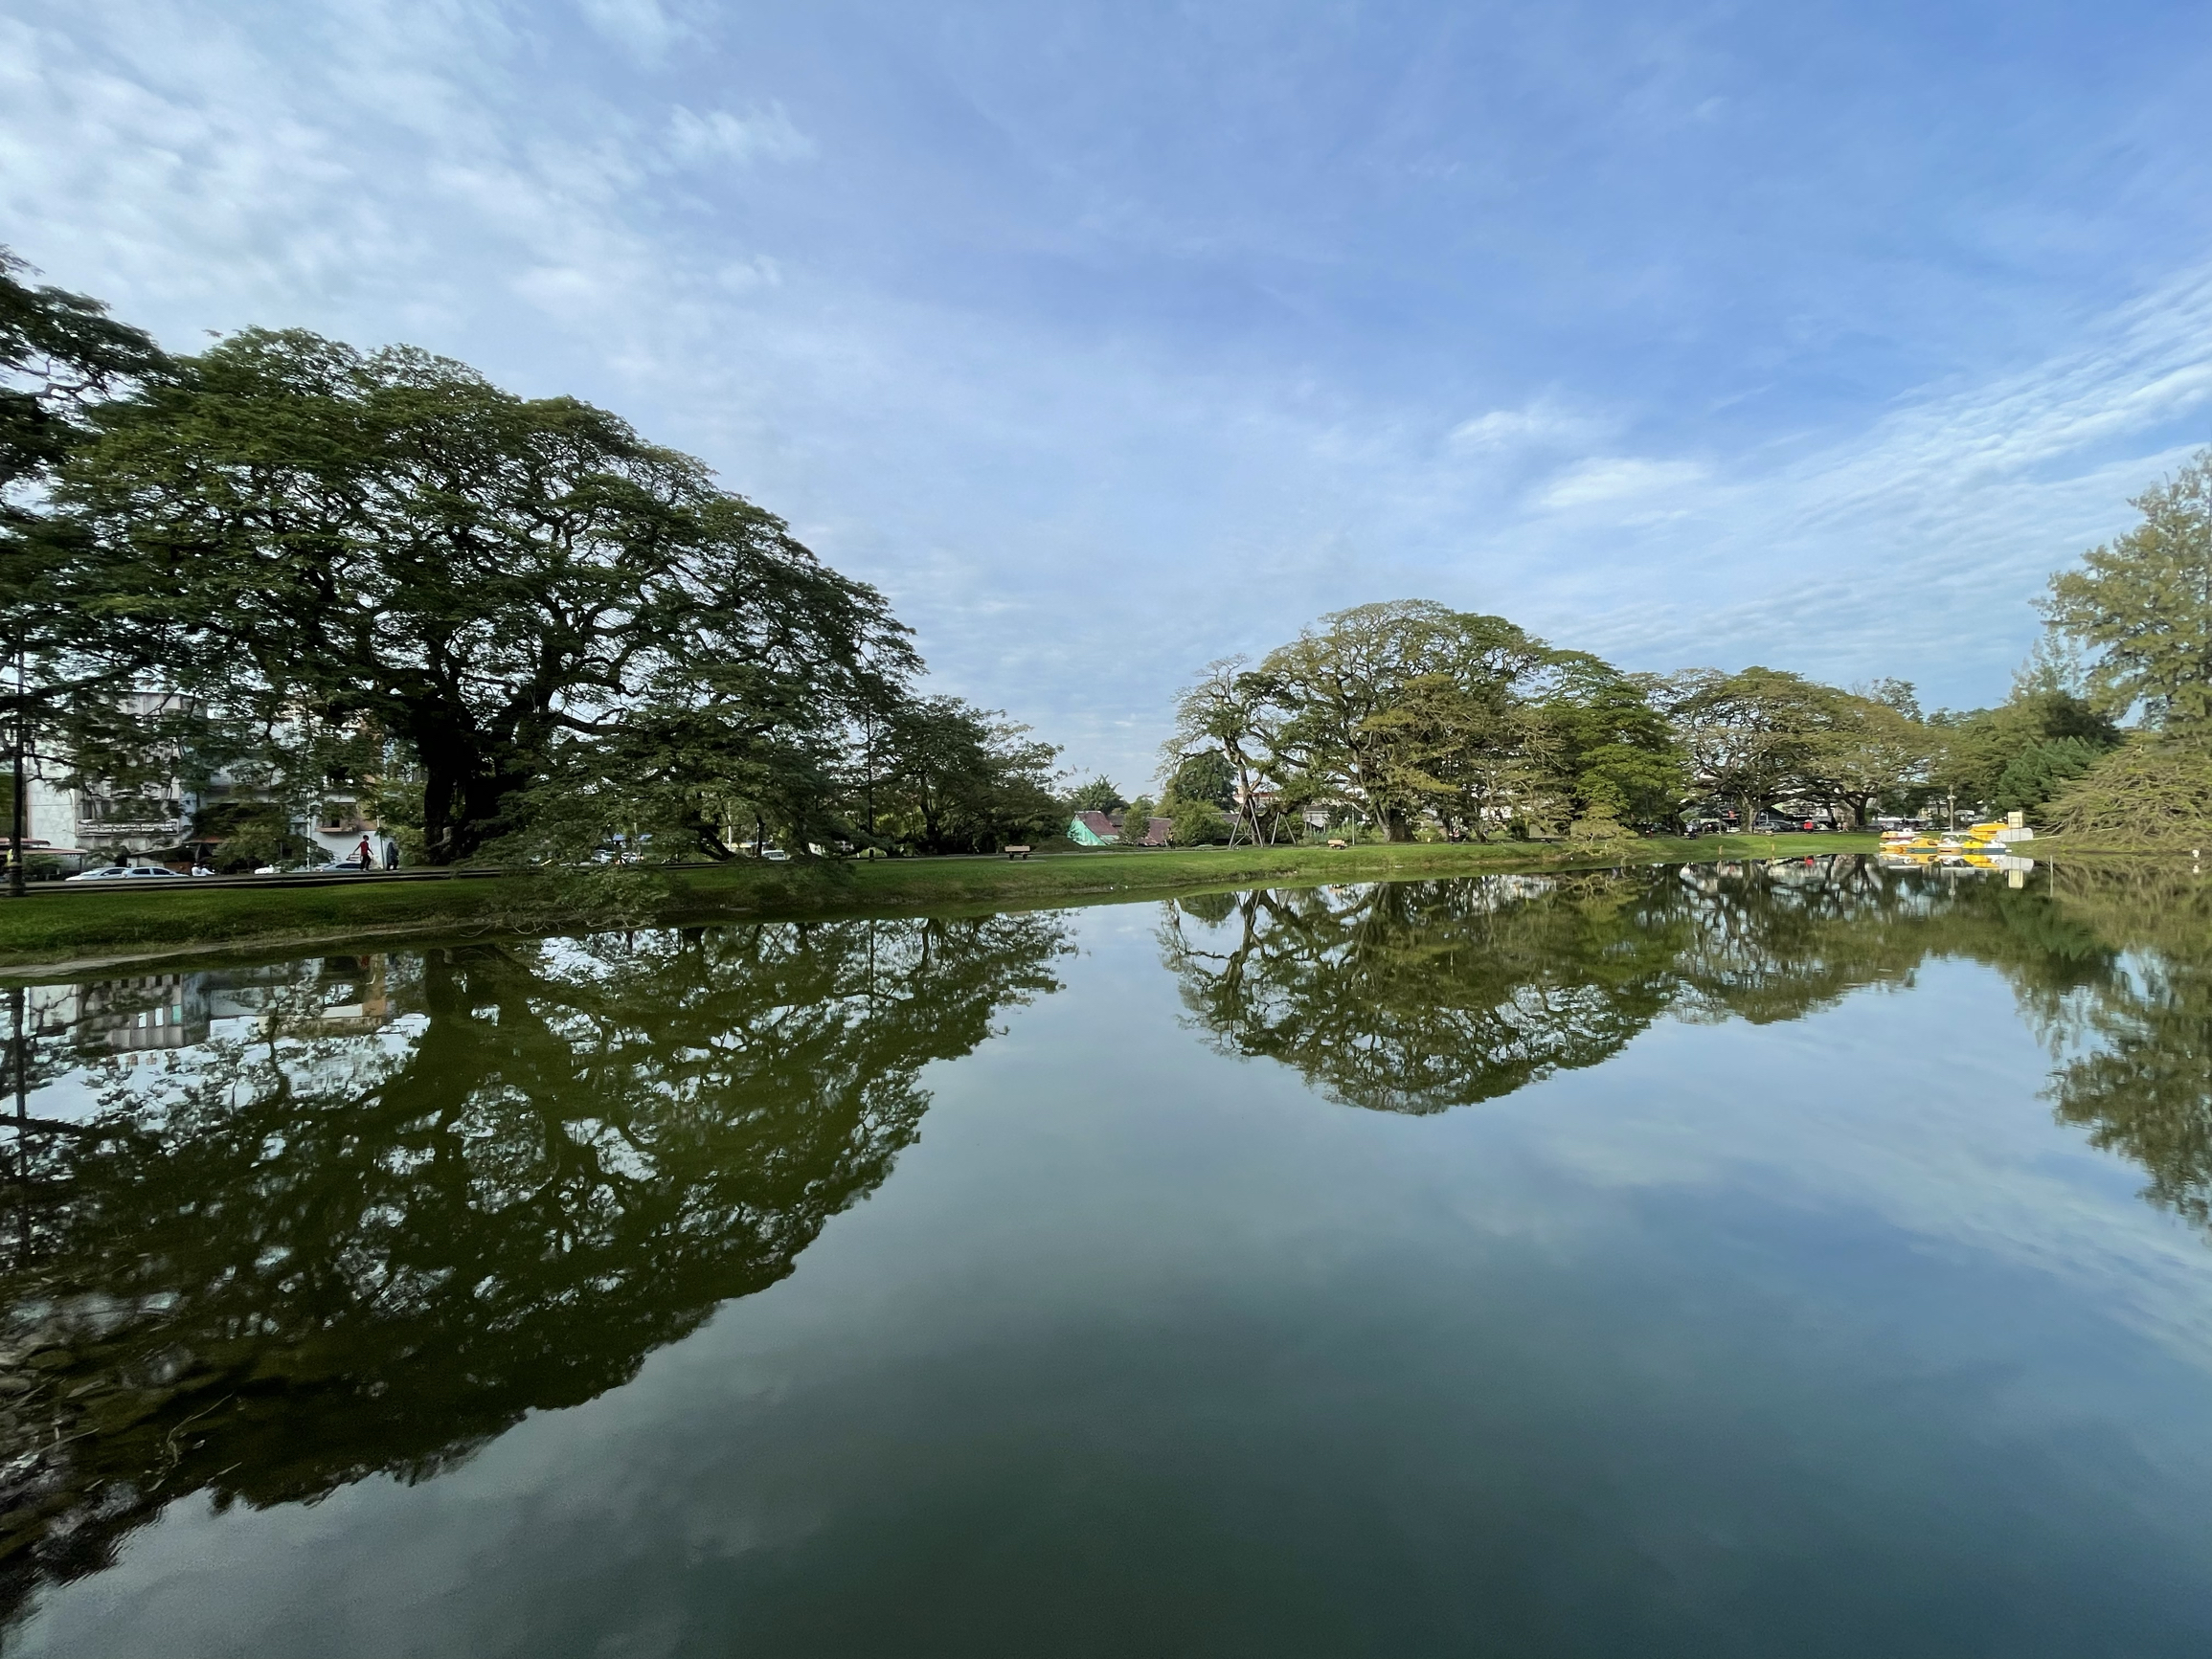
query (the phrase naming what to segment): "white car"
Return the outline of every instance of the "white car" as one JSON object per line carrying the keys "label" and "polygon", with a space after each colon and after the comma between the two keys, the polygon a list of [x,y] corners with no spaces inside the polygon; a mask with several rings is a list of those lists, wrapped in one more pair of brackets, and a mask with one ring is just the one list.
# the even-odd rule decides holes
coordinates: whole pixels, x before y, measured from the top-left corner
{"label": "white car", "polygon": [[763,860],[770,862],[790,862],[791,856],[787,851],[775,847],[765,847],[758,856]]}
{"label": "white car", "polygon": [[183,879],[174,871],[162,866],[147,864],[134,864],[104,867],[87,871],[66,878],[69,882],[84,882],[145,878]]}

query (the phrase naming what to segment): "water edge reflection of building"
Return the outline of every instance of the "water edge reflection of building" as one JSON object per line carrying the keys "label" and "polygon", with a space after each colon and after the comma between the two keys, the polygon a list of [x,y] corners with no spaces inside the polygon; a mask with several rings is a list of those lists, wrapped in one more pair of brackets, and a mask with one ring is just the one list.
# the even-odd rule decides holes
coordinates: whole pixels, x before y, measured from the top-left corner
{"label": "water edge reflection of building", "polygon": [[29,987],[24,998],[25,1037],[34,1040],[66,1040],[79,1054],[118,1057],[129,1062],[199,1046],[216,1038],[243,1039],[264,1035],[281,1021],[285,1034],[299,1038],[365,1035],[389,1024],[394,1016],[387,957],[375,954],[323,957],[304,979],[296,965],[263,969],[225,969],[141,975],[74,984]]}

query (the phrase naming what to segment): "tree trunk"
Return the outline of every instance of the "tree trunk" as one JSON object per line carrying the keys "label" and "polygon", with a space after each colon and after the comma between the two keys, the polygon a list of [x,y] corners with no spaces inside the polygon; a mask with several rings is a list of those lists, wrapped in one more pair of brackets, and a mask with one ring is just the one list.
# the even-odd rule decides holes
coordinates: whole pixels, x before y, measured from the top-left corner
{"label": "tree trunk", "polygon": [[528,777],[511,773],[478,770],[463,774],[460,780],[460,818],[453,827],[452,844],[456,861],[473,856],[505,827],[504,809],[506,801],[528,783]]}
{"label": "tree trunk", "polygon": [[423,793],[424,845],[426,862],[434,865],[451,864],[457,857],[452,811],[458,785],[457,769],[444,758],[425,755],[425,779]]}

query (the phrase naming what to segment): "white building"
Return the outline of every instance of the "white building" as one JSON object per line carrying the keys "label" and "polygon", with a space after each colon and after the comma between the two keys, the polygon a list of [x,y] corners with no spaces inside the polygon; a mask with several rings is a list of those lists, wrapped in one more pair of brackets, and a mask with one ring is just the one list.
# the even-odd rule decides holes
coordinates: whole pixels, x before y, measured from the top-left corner
{"label": "white building", "polygon": [[[204,810],[237,797],[236,786],[219,773],[205,792],[191,791],[178,779],[146,789],[114,787],[90,778],[74,790],[59,786],[62,765],[51,759],[28,768],[26,841],[31,847],[80,850],[98,863],[115,858],[169,852],[201,842],[193,833]],[[366,835],[375,861],[383,863],[390,841],[379,825],[360,813],[356,790],[333,787],[311,818],[295,818],[289,828],[335,860],[353,858]],[[164,692],[132,692],[133,712],[146,717],[160,712],[168,699]],[[0,856],[4,856],[5,824],[0,824]]]}

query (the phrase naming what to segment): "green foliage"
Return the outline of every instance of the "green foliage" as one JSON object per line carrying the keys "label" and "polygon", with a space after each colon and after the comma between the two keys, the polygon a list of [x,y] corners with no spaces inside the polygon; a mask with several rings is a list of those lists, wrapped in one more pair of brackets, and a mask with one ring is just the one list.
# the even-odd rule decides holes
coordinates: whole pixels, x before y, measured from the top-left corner
{"label": "green foliage", "polygon": [[1695,670],[1669,682],[1670,711],[1700,792],[1734,806],[1745,829],[1755,823],[1760,811],[1783,799],[1801,798],[1824,803],[1849,824],[1862,824],[1880,802],[1900,799],[1925,785],[1942,749],[1942,739],[1919,719],[1911,685],[1896,681],[1877,683],[1874,695],[1840,690],[1786,671],[1754,666],[1730,676],[1712,670]]}
{"label": "green foliage", "polygon": [[2104,751],[2079,737],[2065,737],[2045,742],[2017,753],[1998,778],[1991,798],[1997,811],[2023,811],[2041,818],[2041,809],[2065,784],[2089,772]]}
{"label": "green foliage", "polygon": [[1940,744],[1930,780],[1938,790],[1951,790],[1963,806],[2007,810],[2032,802],[2008,798],[2003,780],[2015,763],[2050,744],[2077,745],[2098,755],[2120,743],[2120,730],[2081,696],[2045,677],[2022,680],[2007,702],[1997,708],[1936,718],[1931,724]]}
{"label": "green foliage", "polygon": [[1890,681],[1887,695],[1877,697],[1825,688],[1819,724],[1812,739],[1801,793],[1842,809],[1842,821],[1854,826],[1865,823],[1880,802],[1903,804],[1926,783],[1941,751],[1941,739],[1918,718],[1909,685]]}
{"label": "green foliage", "polygon": [[1557,744],[1531,707],[1557,658],[1548,647],[1501,617],[1456,612],[1425,600],[1362,606],[1324,617],[1320,627],[1270,653],[1249,683],[1272,773],[1298,775],[1311,797],[1348,801],[1393,841],[1411,840],[1416,816],[1428,810],[1480,839],[1501,816],[1525,816],[1555,757]]}
{"label": "green foliage", "polygon": [[2053,627],[2096,655],[2088,671],[2096,706],[2115,718],[2139,706],[2153,724],[2179,730],[2212,729],[2212,448],[2199,453],[2178,475],[2133,500],[2144,521],[2126,534],[2087,553],[2080,570],[2059,572],[2050,581],[2043,612]]}
{"label": "green foliage", "polygon": [[121,389],[169,371],[169,361],[145,332],[110,318],[99,301],[46,285],[31,286],[19,279],[29,268],[8,250],[0,247],[0,522],[18,528],[37,512],[21,492],[43,482],[88,436],[89,412]]}
{"label": "green foliage", "polygon": [[2052,829],[2070,843],[2097,848],[2148,849],[2212,846],[2212,754],[2201,742],[2172,737],[2133,741],[2108,754],[2084,774],[2060,788],[2044,813]]}
{"label": "green foliage", "polygon": [[1826,688],[1794,673],[1754,666],[1729,676],[1715,670],[1692,670],[1670,683],[1670,713],[1700,788],[1739,809],[1741,829],[1753,829],[1760,811],[1776,800],[1797,792],[1814,769],[1817,735],[1825,728],[1830,706]]}
{"label": "green foliage", "polygon": [[236,769],[306,735],[306,751],[275,763],[287,776],[315,776],[331,736],[395,745],[422,779],[422,840],[431,862],[458,861],[548,819],[531,792],[572,788],[576,775],[635,778],[634,799],[605,803],[679,826],[711,825],[717,795],[751,792],[792,825],[818,816],[826,758],[850,721],[893,700],[915,661],[878,594],[822,568],[776,517],[714,486],[700,462],[646,443],[615,416],[571,399],[520,400],[458,364],[399,347],[367,354],[307,333],[249,330],[97,414],[100,436],[64,468],[59,496],[107,565],[127,574],[130,615],[170,639],[169,669],[197,701],[193,726],[210,760]]}
{"label": "green foliage", "polygon": [[1214,804],[1204,799],[1171,798],[1162,803],[1164,812],[1171,819],[1171,844],[1178,846],[1194,846],[1219,843],[1228,840],[1230,832],[1230,818]]}
{"label": "green foliage", "polygon": [[887,759],[876,792],[877,837],[927,852],[994,851],[1009,841],[1031,841],[1056,831],[1064,817],[1055,791],[1057,748],[1035,740],[1027,728],[1007,722],[998,711],[980,710],[955,698],[908,700],[893,710],[886,726]]}
{"label": "green foliage", "polygon": [[1127,802],[1109,778],[1101,774],[1077,787],[1066,799],[1070,814],[1091,811],[1112,813],[1120,810]]}
{"label": "green foliage", "polygon": [[[1253,841],[1273,841],[1282,828],[1291,788],[1298,781],[1270,764],[1270,706],[1275,682],[1268,675],[1247,670],[1242,658],[1228,658],[1209,663],[1196,681],[1177,697],[1173,731],[1162,751],[1164,766],[1178,770],[1193,753],[1218,752],[1233,778],[1231,790],[1224,807],[1241,800],[1241,824]],[[1260,786],[1272,769],[1275,790],[1263,793]]]}
{"label": "green foliage", "polygon": [[1156,810],[1156,804],[1150,796],[1140,795],[1124,811],[1119,838],[1123,845],[1142,845],[1149,836],[1149,822]]}
{"label": "green foliage", "polygon": [[261,801],[231,801],[201,811],[192,824],[193,838],[218,841],[211,857],[212,867],[223,874],[250,872],[264,865],[298,867],[328,862],[330,855],[317,843],[293,831],[290,814],[280,804]]}
{"label": "green foliage", "polygon": [[1688,784],[1683,752],[1665,715],[1653,702],[1659,684],[1647,677],[1626,676],[1596,659],[1580,654],[1562,655],[1566,671],[1560,692],[1544,706],[1545,719],[1559,740],[1558,767],[1569,787],[1569,809],[1574,816],[1656,826],[1673,823]]}
{"label": "green foliage", "polygon": [[1579,854],[1591,857],[1609,856],[1616,846],[1623,845],[1634,838],[1616,818],[1602,810],[1593,809],[1585,816],[1570,820],[1566,829],[1567,842]]}
{"label": "green foliage", "polygon": [[1239,780],[1237,769],[1226,753],[1219,749],[1208,749],[1184,757],[1171,773],[1165,795],[1171,800],[1207,803],[1225,812],[1233,808]]}
{"label": "green foliage", "polygon": [[1647,679],[1626,676],[1588,654],[1558,651],[1501,617],[1455,611],[1428,601],[1402,601],[1335,613],[1249,670],[1236,659],[1213,663],[1179,700],[1176,733],[1164,752],[1174,798],[1207,798],[1218,806],[1246,802],[1245,821],[1255,841],[1309,832],[1298,817],[1310,805],[1329,811],[1333,835],[1348,839],[1361,820],[1387,841],[1559,834],[1578,817],[1660,825],[1671,818],[1683,785],[1682,754]]}
{"label": "green foliage", "polygon": [[[6,773],[62,776],[79,752],[138,736],[115,701],[135,671],[163,660],[156,637],[102,621],[120,599],[112,570],[87,552],[73,527],[51,511],[51,489],[60,466],[89,439],[101,402],[169,372],[169,362],[145,333],[109,318],[99,301],[21,280],[24,263],[0,247],[0,721],[8,745]],[[17,833],[11,795],[0,837]],[[118,782],[138,782],[137,768],[111,768]],[[20,890],[20,862],[11,866],[10,882]]]}

